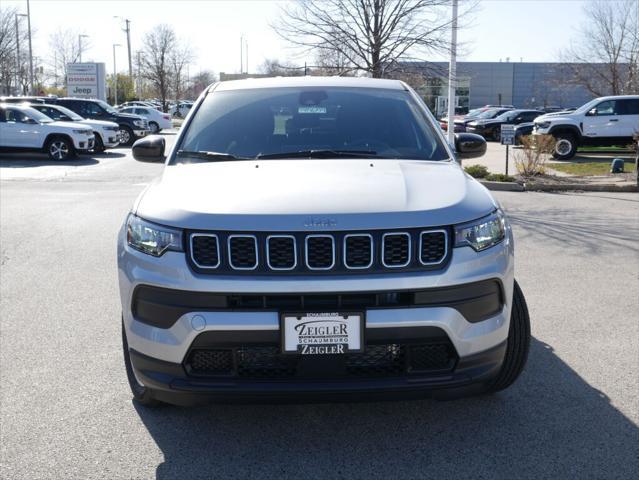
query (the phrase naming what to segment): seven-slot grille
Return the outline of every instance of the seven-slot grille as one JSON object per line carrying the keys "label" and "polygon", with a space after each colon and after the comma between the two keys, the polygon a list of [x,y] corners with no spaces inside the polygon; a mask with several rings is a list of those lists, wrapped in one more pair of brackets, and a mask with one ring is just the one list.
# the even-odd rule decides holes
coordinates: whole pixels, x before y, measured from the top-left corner
{"label": "seven-slot grille", "polygon": [[338,232],[322,233],[311,233],[293,232],[289,233],[193,232],[188,235],[187,247],[191,265],[202,273],[239,273],[244,272],[254,274],[305,274],[380,273],[394,271],[415,271],[442,268],[450,257],[449,234],[446,228],[434,229],[411,229],[403,231]]}

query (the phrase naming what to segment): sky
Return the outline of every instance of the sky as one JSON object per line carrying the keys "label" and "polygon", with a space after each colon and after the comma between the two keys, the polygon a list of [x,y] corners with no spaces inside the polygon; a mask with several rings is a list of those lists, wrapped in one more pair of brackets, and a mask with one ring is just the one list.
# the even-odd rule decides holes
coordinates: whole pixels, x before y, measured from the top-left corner
{"label": "sky", "polygon": [[[127,70],[126,36],[121,29],[123,22],[113,17],[120,16],[131,20],[132,52],[140,47],[144,33],[157,24],[166,23],[173,27],[177,35],[192,46],[195,59],[189,71],[192,76],[200,70],[234,73],[240,69],[240,38],[243,34],[248,43],[249,71],[256,72],[266,57],[301,65],[307,60],[312,64],[312,59],[301,56],[269,26],[278,18],[282,7],[290,0],[30,0],[34,57],[46,58],[49,54],[48,43],[50,35],[58,29],[69,28],[90,36],[83,40],[83,61],[106,62],[108,72],[113,68],[113,43],[121,44],[116,53],[118,72]],[[479,10],[473,14],[471,24],[460,30],[459,39],[464,45],[464,53],[458,60],[475,61],[517,61],[534,62],[557,61],[560,49],[568,45],[584,19],[582,8],[586,0],[480,0]],[[14,6],[26,14],[26,0],[0,0],[0,8]]]}

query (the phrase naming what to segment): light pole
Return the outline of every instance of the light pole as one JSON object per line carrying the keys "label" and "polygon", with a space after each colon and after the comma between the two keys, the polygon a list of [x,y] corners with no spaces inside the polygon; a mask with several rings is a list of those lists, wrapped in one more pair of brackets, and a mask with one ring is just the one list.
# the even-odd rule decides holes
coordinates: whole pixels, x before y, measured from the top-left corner
{"label": "light pole", "polygon": [[458,0],[452,0],[452,21],[451,44],[451,51],[449,72],[448,93],[448,123],[447,138],[450,145],[454,145],[454,121],[455,105],[456,83],[456,57],[457,33]]}
{"label": "light pole", "polygon": [[132,57],[131,53],[130,30],[130,26],[131,20],[127,19],[120,16],[113,16],[117,19],[124,20],[125,24],[124,32],[126,32],[127,38],[128,63],[129,72],[129,76],[133,79]]}
{"label": "light pole", "polygon": [[32,41],[31,27],[30,18],[30,7],[29,0],[27,0],[27,13],[28,29],[29,51],[30,73],[30,93],[33,94],[33,87],[34,89],[33,81],[34,77],[33,72],[33,64]]}
{"label": "light pole", "polygon": [[243,59],[243,47],[244,37],[245,36],[241,35],[240,40],[240,72],[238,73],[242,74],[243,72],[243,68],[244,64]]}
{"label": "light pole", "polygon": [[113,78],[114,100],[114,106],[117,105],[117,80],[116,59],[116,47],[122,46],[119,44],[113,44]]}
{"label": "light pole", "polygon": [[22,65],[21,66],[20,47],[19,24],[19,17],[26,17],[26,14],[20,14],[16,13],[15,16],[16,43],[16,76],[15,74],[17,94],[21,91],[20,85]]}
{"label": "light pole", "polygon": [[79,34],[78,36],[79,56],[79,62],[77,63],[82,63],[82,38],[88,38],[89,36],[90,35],[83,34]]}

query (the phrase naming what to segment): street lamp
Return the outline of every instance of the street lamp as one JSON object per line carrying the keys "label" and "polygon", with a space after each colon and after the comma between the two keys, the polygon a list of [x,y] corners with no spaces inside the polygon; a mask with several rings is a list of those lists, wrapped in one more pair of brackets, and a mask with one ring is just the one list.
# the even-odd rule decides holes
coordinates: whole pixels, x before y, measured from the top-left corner
{"label": "street lamp", "polygon": [[116,47],[120,47],[122,45],[118,44],[113,44],[113,77],[114,99],[114,106],[117,105],[117,80],[116,61]]}
{"label": "street lamp", "polygon": [[89,36],[90,35],[83,34],[79,34],[78,36],[79,54],[79,62],[77,63],[82,63],[82,38],[88,38]]}
{"label": "street lamp", "polygon": [[33,94],[34,92],[34,82],[33,62],[32,41],[31,27],[30,18],[30,5],[29,0],[27,0],[27,16],[28,28],[29,50],[30,74],[30,93]]}
{"label": "street lamp", "polygon": [[16,43],[16,61],[17,59],[16,68],[16,76],[15,74],[17,92],[20,93],[21,66],[20,49],[19,23],[18,17],[27,17],[27,14],[20,14],[16,13],[15,16]]}

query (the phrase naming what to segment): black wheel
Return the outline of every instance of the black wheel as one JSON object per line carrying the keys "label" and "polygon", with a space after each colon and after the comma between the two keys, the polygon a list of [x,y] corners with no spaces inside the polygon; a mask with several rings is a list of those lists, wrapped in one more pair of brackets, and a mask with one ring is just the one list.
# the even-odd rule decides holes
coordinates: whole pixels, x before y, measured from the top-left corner
{"label": "black wheel", "polygon": [[160,129],[158,124],[155,122],[149,122],[149,128],[152,134],[155,134],[159,133]]}
{"label": "black wheel", "polygon": [[133,132],[131,128],[126,126],[122,126],[124,127],[120,127],[120,132],[119,130],[121,142],[120,143],[124,145],[131,145],[134,141],[135,138]]}
{"label": "black wheel", "polygon": [[131,363],[130,354],[128,344],[126,337],[126,332],[124,327],[124,323],[122,323],[122,336],[124,359],[128,382],[133,395],[134,400],[140,404],[149,407],[154,407],[158,406],[162,403],[153,397],[153,392],[140,383],[136,376]]}
{"label": "black wheel", "polygon": [[46,151],[50,159],[56,161],[63,161],[75,157],[75,151],[72,143],[67,139],[63,137],[56,137],[49,140],[46,147]]}
{"label": "black wheel", "polygon": [[105,148],[102,140],[100,135],[96,133],[95,136],[95,141],[93,151],[97,153],[101,153],[104,152]]}
{"label": "black wheel", "polygon": [[574,157],[576,153],[578,145],[577,139],[573,134],[567,133],[560,133],[555,136],[555,145],[553,153],[553,157],[556,159],[566,160]]}
{"label": "black wheel", "polygon": [[515,382],[523,370],[527,360],[531,338],[529,314],[524,296],[516,280],[514,286],[513,303],[506,352],[503,364],[501,370],[496,379],[494,379],[487,389],[487,393],[494,393],[505,389]]}

